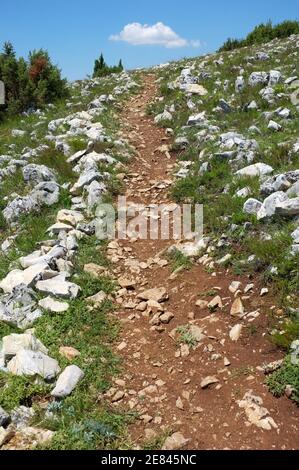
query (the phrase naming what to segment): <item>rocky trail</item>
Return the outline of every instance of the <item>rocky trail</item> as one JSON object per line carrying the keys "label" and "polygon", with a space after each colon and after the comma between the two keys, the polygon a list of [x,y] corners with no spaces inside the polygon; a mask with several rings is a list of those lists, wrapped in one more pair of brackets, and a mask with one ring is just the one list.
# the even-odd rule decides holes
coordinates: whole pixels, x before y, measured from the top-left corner
{"label": "rocky trail", "polygon": [[[297,65],[299,35],[282,41],[276,39],[267,45],[206,56],[160,65],[151,69],[120,73],[68,83],[69,98],[61,104],[52,104],[0,127],[0,449],[94,450],[103,449],[289,450],[298,448],[298,375],[299,359],[298,318],[299,206],[298,75]],[[196,239],[191,227],[180,237],[172,236],[177,223],[181,221],[183,204],[203,205],[203,235]],[[107,210],[118,209],[126,199],[115,225],[122,230],[122,216],[126,215],[126,235],[101,239],[98,229],[107,228]],[[169,227],[169,236],[161,237],[161,228]]]}
{"label": "rocky trail", "polygon": [[[205,269],[208,255],[200,259],[188,270],[179,270],[173,273],[167,252],[174,241],[133,239],[112,241],[108,246],[108,255],[113,264],[113,273],[121,287],[116,298],[118,307],[113,314],[120,320],[122,327],[116,350],[123,360],[121,376],[114,380],[113,386],[104,396],[114,409],[129,410],[138,413],[139,418],[129,427],[129,433],[134,446],[138,448],[160,442],[165,449],[291,449],[298,447],[298,407],[285,397],[274,399],[265,384],[265,373],[273,371],[282,355],[268,339],[268,329],[271,324],[271,313],[277,310],[271,292],[263,291],[264,287],[258,279],[234,276],[218,265],[213,273]],[[129,172],[125,179],[125,194],[129,204],[167,204],[170,214],[175,206],[168,196],[177,155],[167,150],[172,138],[146,115],[146,108],[155,98],[157,91],[155,75],[144,75],[144,89],[127,103],[122,113],[123,135],[137,151],[129,166]]]}

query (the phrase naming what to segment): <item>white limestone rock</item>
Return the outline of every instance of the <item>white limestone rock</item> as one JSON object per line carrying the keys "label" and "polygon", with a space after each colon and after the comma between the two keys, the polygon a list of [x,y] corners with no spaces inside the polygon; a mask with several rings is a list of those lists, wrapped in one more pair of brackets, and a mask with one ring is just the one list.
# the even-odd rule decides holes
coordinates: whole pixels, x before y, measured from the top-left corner
{"label": "white limestone rock", "polygon": [[75,365],[67,366],[66,369],[62,372],[57,381],[55,388],[52,390],[51,395],[56,398],[63,398],[71,394],[79,382],[84,376],[84,372],[80,368]]}

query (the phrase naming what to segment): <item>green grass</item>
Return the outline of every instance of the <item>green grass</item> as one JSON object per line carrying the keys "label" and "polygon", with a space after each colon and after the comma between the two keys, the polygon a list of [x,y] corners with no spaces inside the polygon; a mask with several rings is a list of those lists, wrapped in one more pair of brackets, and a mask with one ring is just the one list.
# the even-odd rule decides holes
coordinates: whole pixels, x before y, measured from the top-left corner
{"label": "green grass", "polygon": [[271,341],[278,346],[283,349],[288,350],[290,346],[293,341],[299,338],[299,319],[294,318],[296,319],[290,319],[280,327],[280,331],[271,334]]}
{"label": "green grass", "polygon": [[185,270],[190,270],[192,266],[192,261],[182,253],[178,250],[173,250],[168,256],[171,264],[171,268],[173,272],[180,268],[187,269]]}
{"label": "green grass", "polygon": [[286,386],[289,385],[294,389],[294,391],[291,397],[295,402],[299,403],[299,366],[292,364],[289,356],[287,356],[284,361],[282,367],[276,371],[267,378],[266,383],[274,396],[279,397],[284,395]]}
{"label": "green grass", "polygon": [[166,429],[166,430],[160,433],[155,437],[151,439],[144,442],[142,446],[142,450],[148,451],[152,451],[161,450],[162,447],[166,439],[171,435],[171,431],[170,429]]}
{"label": "green grass", "polygon": [[178,343],[181,344],[185,344],[191,348],[195,348],[196,347],[198,343],[195,337],[193,336],[191,331],[190,330],[190,326],[188,325],[183,325],[185,326],[178,327],[177,330],[176,330],[179,335]]}
{"label": "green grass", "polygon": [[39,156],[34,158],[33,161],[36,164],[44,165],[55,171],[57,178],[58,183],[63,184],[67,182],[73,182],[77,179],[77,175],[74,174],[71,164],[67,163],[64,155],[63,155],[52,147],[42,152]]}
{"label": "green grass", "polygon": [[21,405],[31,407],[32,405],[32,398],[36,399],[48,393],[50,389],[50,387],[44,384],[35,384],[34,381],[25,377],[18,377],[11,375],[4,374],[3,372],[0,372],[0,405],[8,412]]}

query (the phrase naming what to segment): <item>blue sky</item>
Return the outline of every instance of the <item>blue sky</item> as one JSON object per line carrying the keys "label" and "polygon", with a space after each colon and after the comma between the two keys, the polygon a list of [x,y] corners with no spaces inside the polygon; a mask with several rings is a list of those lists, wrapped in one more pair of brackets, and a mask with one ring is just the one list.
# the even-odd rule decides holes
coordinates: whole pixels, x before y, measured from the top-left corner
{"label": "blue sky", "polygon": [[9,0],[0,6],[0,45],[6,40],[12,40],[18,55],[27,55],[29,50],[42,47],[48,50],[53,60],[62,70],[64,75],[71,79],[82,78],[92,71],[94,59],[103,51],[107,62],[114,65],[121,57],[126,67],[131,68],[147,66],[187,56],[195,56],[216,50],[228,36],[243,37],[257,24],[271,19],[274,23],[287,19],[299,19],[299,0],[253,0],[246,2],[238,0],[109,0],[102,1],[90,0]]}

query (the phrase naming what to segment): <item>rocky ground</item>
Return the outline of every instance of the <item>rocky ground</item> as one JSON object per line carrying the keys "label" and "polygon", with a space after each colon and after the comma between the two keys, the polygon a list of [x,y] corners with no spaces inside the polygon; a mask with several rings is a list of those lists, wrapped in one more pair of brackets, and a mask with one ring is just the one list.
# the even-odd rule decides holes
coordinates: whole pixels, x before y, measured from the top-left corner
{"label": "rocky ground", "polygon": [[[52,449],[73,448],[224,449],[296,449],[298,445],[298,343],[296,339],[296,302],[298,294],[297,192],[298,179],[298,111],[295,96],[299,72],[294,65],[297,56],[298,36],[254,50],[244,50],[161,66],[146,72],[72,84],[72,100],[64,105],[23,118],[17,129],[12,122],[1,130],[2,248],[0,322],[1,345],[0,352],[0,445],[3,449],[43,447]],[[100,242],[95,236],[94,210],[98,202],[115,201],[115,194],[126,195],[131,210],[142,202],[145,220],[160,220],[151,210],[151,204],[165,204],[164,212],[171,215],[182,202],[204,203],[205,233],[201,241],[141,240],[132,233],[131,239]],[[277,344],[290,348],[288,357]]]}
{"label": "rocky ground", "polygon": [[[142,240],[112,242],[108,247],[108,253],[115,267],[113,272],[122,288],[117,293],[116,301],[120,306],[116,313],[123,325],[117,349],[123,358],[124,375],[117,379],[106,395],[116,407],[127,407],[140,413],[139,421],[129,428],[133,441],[143,446],[155,446],[166,434],[171,434],[163,444],[164,448],[177,448],[178,444],[188,449],[293,449],[298,445],[296,434],[298,410],[287,398],[275,399],[264,384],[266,374],[278,367],[282,356],[264,335],[271,324],[266,312],[275,311],[274,300],[258,279],[252,282],[245,276],[234,276],[220,267],[211,273],[206,272],[203,266],[207,260],[204,256],[188,271],[180,268],[173,272],[167,253],[173,243]],[[169,187],[176,163],[174,155],[170,159],[161,150],[161,145],[170,145],[172,139],[156,128],[152,120],[144,114],[147,103],[151,102],[156,93],[153,76],[149,76],[143,93],[130,102],[124,113],[128,137],[139,153],[130,166],[126,195],[130,204],[143,204],[148,207],[154,200],[165,204],[171,212],[175,206],[169,197]]]}

